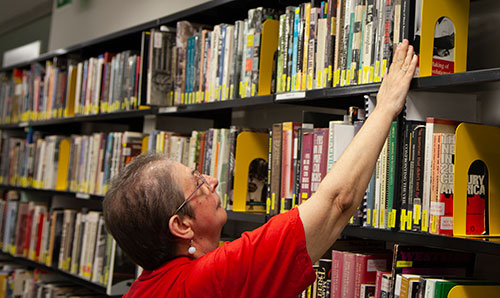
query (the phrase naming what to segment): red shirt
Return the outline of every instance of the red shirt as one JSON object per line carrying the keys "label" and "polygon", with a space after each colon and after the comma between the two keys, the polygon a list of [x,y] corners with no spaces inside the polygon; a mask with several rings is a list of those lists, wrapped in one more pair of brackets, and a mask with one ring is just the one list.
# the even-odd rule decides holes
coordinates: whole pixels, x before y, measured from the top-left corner
{"label": "red shirt", "polygon": [[180,257],[173,260],[153,271],[144,271],[141,275],[132,285],[129,291],[124,297],[273,297],[296,297],[309,285],[314,282],[316,275],[313,269],[311,260],[307,252],[304,228],[297,207],[288,212],[274,217],[266,224],[253,231],[243,233],[241,238],[225,244],[211,252],[195,260],[185,257]]}

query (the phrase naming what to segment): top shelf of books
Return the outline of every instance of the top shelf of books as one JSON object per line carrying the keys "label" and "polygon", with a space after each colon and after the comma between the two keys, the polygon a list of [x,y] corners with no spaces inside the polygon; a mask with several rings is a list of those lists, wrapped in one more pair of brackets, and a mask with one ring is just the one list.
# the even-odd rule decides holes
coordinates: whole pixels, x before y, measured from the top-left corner
{"label": "top shelf of books", "polygon": [[371,0],[364,2],[344,0],[302,3],[298,1],[269,1],[218,0],[207,2],[162,18],[64,49],[42,55],[38,59],[0,70],[0,122],[4,128],[19,127],[19,122],[23,125],[48,125],[70,121],[95,121],[109,113],[138,110],[143,106],[162,107],[149,113],[204,115],[208,112],[263,104],[282,103],[344,108],[363,105],[363,95],[377,93],[384,73],[388,71],[394,47],[405,38],[411,41],[419,55],[419,77],[413,80],[411,89],[416,91],[425,90],[444,92],[475,92],[500,80],[500,69],[496,68],[471,71],[466,71],[469,12],[469,0],[460,0],[449,13],[454,21],[442,20],[438,23],[443,34],[441,41],[450,36],[456,36],[452,44],[446,42],[442,49],[433,49],[432,33],[427,27],[415,28],[416,24],[424,24],[437,4],[426,3],[420,14],[415,13],[410,0],[400,7],[391,1]]}

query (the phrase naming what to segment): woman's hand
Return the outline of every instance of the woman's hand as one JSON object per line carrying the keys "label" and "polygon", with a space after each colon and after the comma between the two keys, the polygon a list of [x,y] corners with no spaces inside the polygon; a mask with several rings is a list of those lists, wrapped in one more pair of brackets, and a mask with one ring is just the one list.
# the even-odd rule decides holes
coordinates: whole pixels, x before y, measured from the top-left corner
{"label": "woman's hand", "polygon": [[405,103],[406,96],[408,92],[410,83],[415,71],[418,58],[414,53],[413,46],[409,45],[409,41],[405,39],[402,43],[399,44],[394,55],[394,58],[389,70],[389,74],[385,74],[377,96],[377,103],[376,108],[381,109],[387,113],[391,113],[395,117],[400,113]]}

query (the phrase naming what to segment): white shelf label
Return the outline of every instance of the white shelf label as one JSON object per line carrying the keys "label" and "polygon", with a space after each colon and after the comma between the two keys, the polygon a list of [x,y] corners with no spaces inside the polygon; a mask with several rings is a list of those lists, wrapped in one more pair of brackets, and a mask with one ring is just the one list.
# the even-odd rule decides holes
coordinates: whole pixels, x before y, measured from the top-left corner
{"label": "white shelf label", "polygon": [[165,107],[159,108],[159,113],[173,113],[177,112],[177,108],[179,107],[175,106],[172,106],[170,107]]}
{"label": "white shelf label", "polygon": [[76,198],[83,199],[90,199],[90,194],[86,193],[76,193]]}
{"label": "white shelf label", "polygon": [[292,99],[305,98],[305,91],[301,91],[303,92],[292,92],[277,94],[276,96],[276,100],[285,100]]}
{"label": "white shelf label", "polygon": [[19,125],[19,127],[26,127],[30,124],[27,122],[20,122]]}

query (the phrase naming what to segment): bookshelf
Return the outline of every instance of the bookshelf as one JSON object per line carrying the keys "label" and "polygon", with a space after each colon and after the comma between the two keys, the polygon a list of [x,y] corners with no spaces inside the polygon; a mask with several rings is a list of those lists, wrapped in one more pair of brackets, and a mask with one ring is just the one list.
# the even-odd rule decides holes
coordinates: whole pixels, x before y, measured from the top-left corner
{"label": "bookshelf", "polygon": [[106,294],[106,287],[83,279],[80,277],[72,274],[65,271],[54,268],[22,257],[15,257],[11,255],[4,252],[0,252],[0,257],[5,258],[10,261],[20,264],[29,268],[35,268],[60,275],[66,278],[70,281],[78,285],[82,286],[86,288],[94,291],[99,294],[104,295]]}
{"label": "bookshelf", "polygon": [[[374,95],[380,87],[380,83],[290,92],[200,104],[192,104],[168,107],[152,107],[148,109],[133,111],[127,111],[35,121],[26,121],[18,123],[0,125],[0,129],[6,131],[18,131],[28,127],[43,131],[73,133],[64,126],[79,125],[89,123],[105,123],[134,124],[132,130],[141,132],[144,119],[149,116],[159,119],[172,116],[214,119],[214,127],[228,127],[232,121],[232,112],[255,108],[262,109],[293,105],[298,109],[305,107],[317,107],[339,109],[345,109],[351,106],[364,106],[364,95]],[[6,68],[1,68],[0,72],[9,72],[16,68],[27,68],[31,63],[49,60],[55,57],[78,54],[82,58],[93,57],[105,51],[118,51],[129,49],[140,50],[141,32],[160,25],[175,26],[176,21],[185,20],[206,24],[230,23],[244,18],[247,10],[260,5],[283,8],[284,4],[280,1],[215,0],[168,16],[93,40],[84,42],[52,53],[43,54],[39,58]],[[349,226],[343,231],[343,237],[359,238],[414,245],[422,245],[439,248],[450,249],[496,256],[500,256],[500,243],[492,241],[465,239],[423,233],[395,231]],[[492,68],[428,77],[416,78],[412,81],[410,90],[414,92],[457,93],[475,94],[487,90],[497,90],[496,83],[500,81],[500,68]],[[83,199],[102,200],[102,196],[79,193],[0,185],[0,187],[13,190],[43,193],[47,195],[65,195]],[[102,293],[106,290],[101,286],[59,270],[19,257],[13,257],[15,261],[30,266],[59,272],[72,278],[78,283]],[[263,225],[266,221],[266,215],[228,211],[228,225],[232,222],[246,222],[256,225]],[[290,1],[285,4],[295,5],[303,1]],[[222,15],[220,11],[232,13]]]}

